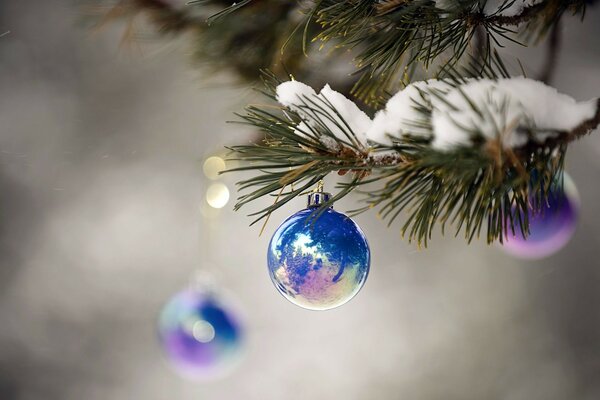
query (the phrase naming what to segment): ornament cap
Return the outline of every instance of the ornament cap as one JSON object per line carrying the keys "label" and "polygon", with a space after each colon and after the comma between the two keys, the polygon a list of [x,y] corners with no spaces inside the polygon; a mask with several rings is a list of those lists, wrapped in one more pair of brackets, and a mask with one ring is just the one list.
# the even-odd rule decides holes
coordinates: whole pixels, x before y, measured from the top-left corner
{"label": "ornament cap", "polygon": [[313,192],[308,195],[307,203],[307,207],[311,208],[318,207],[327,202],[331,199],[331,194],[326,192],[318,191],[314,192]]}

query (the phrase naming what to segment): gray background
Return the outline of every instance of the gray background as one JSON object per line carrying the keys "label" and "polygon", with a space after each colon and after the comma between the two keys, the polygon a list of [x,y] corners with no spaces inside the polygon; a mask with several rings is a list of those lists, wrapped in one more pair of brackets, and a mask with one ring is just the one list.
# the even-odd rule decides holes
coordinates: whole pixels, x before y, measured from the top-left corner
{"label": "gray background", "polygon": [[[284,217],[302,207],[301,200],[273,216],[264,236],[258,238],[258,228],[247,228],[249,219],[228,209],[221,213],[210,246],[201,236],[207,225],[199,210],[205,188],[201,170],[202,158],[225,145],[248,140],[248,132],[224,123],[250,99],[247,89],[228,87],[226,78],[218,82],[188,63],[186,42],[144,44],[119,50],[120,25],[94,34],[80,26],[81,16],[69,1],[0,1],[0,32],[11,31],[0,39],[0,398],[4,400],[259,399],[505,399],[509,400],[600,399],[600,314],[597,309],[600,298],[600,192],[597,181],[600,171],[600,140],[596,133],[571,147],[567,168],[579,187],[583,205],[579,227],[569,246],[548,260],[523,262],[479,242],[467,247],[462,240],[436,237],[430,249],[421,251],[399,239],[398,226],[388,229],[370,213],[356,218],[372,242],[373,264],[368,283],[354,301],[339,309],[323,313],[307,312],[286,302],[273,288],[266,271],[265,252],[270,234]],[[217,278],[242,303],[250,333],[244,363],[229,378],[204,385],[183,380],[169,369],[156,342],[155,320],[162,304],[187,283],[194,270],[216,264]],[[555,86],[581,101],[600,95],[599,8],[589,10],[584,24],[571,17],[565,27],[565,42]],[[543,52],[512,49],[532,71],[538,71]],[[346,199],[337,209],[352,208],[354,199]]]}

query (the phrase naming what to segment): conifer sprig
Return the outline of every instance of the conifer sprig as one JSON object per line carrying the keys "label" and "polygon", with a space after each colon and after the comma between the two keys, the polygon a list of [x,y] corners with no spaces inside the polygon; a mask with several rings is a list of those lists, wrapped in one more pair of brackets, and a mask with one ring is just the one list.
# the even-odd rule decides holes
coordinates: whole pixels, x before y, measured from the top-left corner
{"label": "conifer sprig", "polygon": [[[325,120],[338,121],[341,116],[331,104],[317,102],[307,96],[299,110],[273,106],[249,106],[241,118],[243,123],[256,127],[265,134],[264,140],[254,144],[231,147],[233,158],[243,161],[243,166],[228,171],[255,171],[257,175],[239,183],[240,195],[235,210],[264,196],[271,195],[275,197],[274,203],[251,214],[257,222],[312,187],[331,172],[349,176],[348,180],[340,183],[332,201],[336,201],[357,188],[366,205],[353,212],[360,212],[375,208],[390,224],[402,216],[401,233],[410,240],[426,246],[436,225],[444,232],[452,225],[456,236],[462,232],[468,242],[483,235],[488,242],[502,241],[506,235],[518,232],[528,236],[530,212],[543,208],[551,190],[555,190],[563,170],[565,154],[569,143],[590,131],[600,123],[600,103],[596,115],[569,132],[561,132],[542,142],[532,140],[524,147],[508,148],[503,145],[503,134],[516,127],[499,126],[495,139],[485,139],[483,133],[471,132],[474,146],[460,146],[450,151],[436,150],[423,135],[394,138],[391,145],[374,144],[367,149],[357,143],[354,132],[348,131],[347,139],[335,134]],[[483,115],[504,111],[506,102],[491,110],[470,100],[470,107]],[[266,94],[274,99],[277,82],[272,75],[266,78]],[[299,129],[309,113],[324,120],[310,128]],[[427,120],[431,111],[427,105],[416,105],[415,112],[421,114],[419,120]],[[449,80],[452,85],[458,86],[465,82],[463,77]],[[334,130],[348,130],[343,122],[336,125]]]}
{"label": "conifer sprig", "polygon": [[[280,0],[244,0],[234,3],[223,0],[196,0],[183,7],[176,7],[164,0],[94,0],[114,4],[121,12],[117,17],[126,17],[140,13],[147,14],[160,32],[167,34],[178,34],[193,31],[197,58],[218,70],[231,69],[244,79],[252,81],[258,78],[258,70],[266,68],[317,84],[323,84],[322,69],[314,66],[306,56],[312,43],[319,42],[328,48],[350,50],[355,59],[356,73],[342,78],[349,90],[355,97],[372,106],[379,105],[385,92],[399,89],[402,76],[410,79],[413,71],[424,69],[428,73],[447,70],[458,62],[465,54],[479,52],[483,60],[491,60],[494,49],[509,41],[526,44],[543,38],[558,22],[565,13],[584,15],[586,0],[542,0],[526,7],[518,14],[505,15],[504,11],[519,0],[506,0],[493,12],[483,13],[486,0],[460,0],[440,3],[432,0],[308,0],[299,2]],[[478,35],[481,40],[478,46],[471,45]],[[344,53],[338,51],[330,60]]]}

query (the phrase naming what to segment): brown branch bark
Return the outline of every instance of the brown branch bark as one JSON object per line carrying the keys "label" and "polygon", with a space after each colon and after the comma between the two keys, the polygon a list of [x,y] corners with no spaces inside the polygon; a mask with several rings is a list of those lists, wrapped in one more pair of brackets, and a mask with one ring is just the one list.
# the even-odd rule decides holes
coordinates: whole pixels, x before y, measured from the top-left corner
{"label": "brown branch bark", "polygon": [[552,17],[560,15],[563,11],[573,6],[580,5],[584,2],[581,0],[546,0],[539,3],[526,6],[519,14],[510,16],[498,14],[499,15],[486,15],[482,13],[475,13],[467,14],[465,17],[469,26],[487,25],[506,26],[518,26],[528,22],[536,18],[544,15],[544,13],[549,12],[548,15]]}
{"label": "brown branch bark", "polygon": [[568,143],[588,134],[593,130],[597,128],[600,124],[600,98],[596,100],[597,103],[595,116],[583,122],[574,129],[568,133],[566,138]]}
{"label": "brown branch bark", "polygon": [[[543,144],[544,146],[555,147],[568,144],[590,133],[600,125],[600,98],[596,100],[596,114],[591,118],[584,121],[572,130],[567,132],[564,132],[556,136],[548,138]],[[516,149],[516,153],[523,157],[526,157],[534,151],[540,145],[534,142],[531,142],[523,148]]]}

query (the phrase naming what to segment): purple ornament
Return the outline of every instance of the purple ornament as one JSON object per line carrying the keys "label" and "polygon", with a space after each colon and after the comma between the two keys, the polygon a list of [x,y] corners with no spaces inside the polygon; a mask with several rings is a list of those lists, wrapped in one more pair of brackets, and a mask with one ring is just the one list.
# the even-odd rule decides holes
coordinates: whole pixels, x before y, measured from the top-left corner
{"label": "purple ornament", "polygon": [[222,297],[210,292],[192,289],[188,289],[180,292],[170,299],[161,312],[159,320],[159,338],[168,358],[177,371],[187,378],[206,380],[222,377],[238,363],[243,342],[243,330],[239,317],[233,310],[229,303],[225,303]]}
{"label": "purple ornament", "polygon": [[546,207],[536,212],[530,212],[529,219],[529,226],[530,234],[525,239],[519,229],[515,229],[514,235],[510,231],[506,235],[502,249],[508,253],[524,259],[539,259],[547,257],[557,252],[567,244],[575,232],[579,208],[579,197],[575,185],[570,177],[564,172],[562,191],[558,184],[555,189],[550,191]]}

